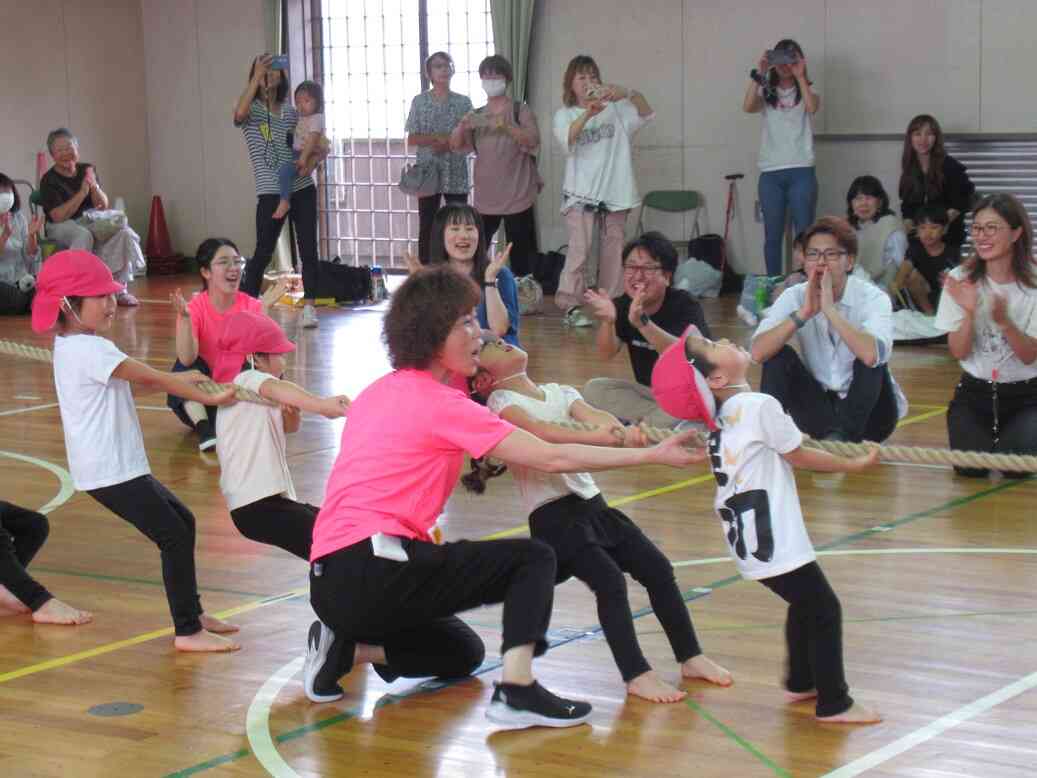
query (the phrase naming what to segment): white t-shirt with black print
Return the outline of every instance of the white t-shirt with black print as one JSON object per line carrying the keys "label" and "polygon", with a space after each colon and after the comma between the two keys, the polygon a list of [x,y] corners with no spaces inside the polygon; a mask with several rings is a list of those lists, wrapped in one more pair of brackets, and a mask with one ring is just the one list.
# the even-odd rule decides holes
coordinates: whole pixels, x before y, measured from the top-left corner
{"label": "white t-shirt with black print", "polygon": [[[1008,316],[1020,331],[1029,337],[1037,337],[1037,290],[1013,282],[1006,284],[995,283],[988,277],[978,282],[978,305],[973,321],[972,348],[970,354],[959,363],[965,372],[980,380],[991,380],[996,369],[998,382],[1011,382],[1027,380],[1037,377],[1037,362],[1027,365],[1021,361],[993,319],[991,314],[994,294],[999,295],[1006,299]],[[966,314],[950,294],[941,294],[934,327],[947,333],[957,330]],[[969,271],[960,266],[949,271],[950,276],[963,281]]]}
{"label": "white t-shirt with black print", "polygon": [[715,505],[731,555],[743,578],[756,580],[778,576],[816,560],[816,555],[805,527],[792,466],[781,456],[801,446],[803,435],[775,398],[761,393],[740,393],[726,400],[720,408],[717,421],[719,429],[710,434],[709,459],[717,484]]}
{"label": "white t-shirt with black print", "polygon": [[[532,468],[511,464],[509,468],[523,498],[528,513],[547,503],[570,494],[575,494],[585,499],[596,496],[600,491],[588,473],[546,473]],[[552,383],[538,386],[545,393],[545,400],[541,401],[513,391],[499,390],[492,392],[487,400],[487,407],[499,416],[508,406],[516,406],[537,420],[548,422],[567,422],[572,421],[569,411],[571,404],[582,399],[579,392],[572,387]]]}
{"label": "white t-shirt with black print", "polygon": [[589,119],[571,147],[568,140],[570,125],[586,111],[578,106],[560,108],[554,115],[553,127],[555,136],[566,153],[566,165],[562,191],[562,213],[574,207],[603,205],[609,211],[627,210],[638,206],[641,202],[635,179],[632,155],[632,139],[634,134],[654,117],[654,113],[642,117],[629,98],[607,104],[603,111]]}

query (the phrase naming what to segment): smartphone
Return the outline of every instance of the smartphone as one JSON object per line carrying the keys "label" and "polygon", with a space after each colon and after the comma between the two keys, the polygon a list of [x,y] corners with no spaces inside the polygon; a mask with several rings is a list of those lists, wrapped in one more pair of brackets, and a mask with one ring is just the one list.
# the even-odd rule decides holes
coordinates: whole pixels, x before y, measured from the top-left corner
{"label": "smartphone", "polygon": [[288,70],[289,64],[289,59],[288,55],[274,55],[269,66],[270,69],[275,70]]}
{"label": "smartphone", "polygon": [[767,59],[770,65],[788,65],[793,64],[798,61],[798,57],[795,52],[782,48],[778,49],[770,50],[766,52]]}

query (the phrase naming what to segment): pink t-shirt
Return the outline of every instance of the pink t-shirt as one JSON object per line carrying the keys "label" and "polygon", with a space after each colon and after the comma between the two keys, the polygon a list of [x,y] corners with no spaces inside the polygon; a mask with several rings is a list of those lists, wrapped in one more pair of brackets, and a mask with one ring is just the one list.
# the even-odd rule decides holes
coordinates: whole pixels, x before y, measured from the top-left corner
{"label": "pink t-shirt", "polygon": [[188,304],[192,329],[198,343],[199,356],[207,363],[212,372],[213,380],[219,383],[230,383],[239,372],[246,354],[224,354],[222,360],[218,344],[227,317],[236,312],[243,311],[263,313],[261,301],[239,291],[231,308],[222,313],[213,308],[207,290],[195,295]]}
{"label": "pink t-shirt", "polygon": [[341,449],[328,480],[325,497],[314,528],[310,560],[315,560],[379,533],[428,540],[428,534],[459,478],[466,451],[473,457],[482,457],[516,428],[456,389],[441,383],[426,371],[407,369],[387,374],[364,390],[352,403],[341,440]]}

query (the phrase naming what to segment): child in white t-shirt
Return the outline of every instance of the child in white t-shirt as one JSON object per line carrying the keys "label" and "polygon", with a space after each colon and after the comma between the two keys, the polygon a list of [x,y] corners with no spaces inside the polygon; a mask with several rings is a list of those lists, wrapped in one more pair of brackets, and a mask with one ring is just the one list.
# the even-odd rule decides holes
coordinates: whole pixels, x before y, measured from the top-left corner
{"label": "child in white t-shirt", "polygon": [[175,628],[174,646],[180,651],[221,652],[238,650],[241,646],[217,633],[237,632],[238,627],[203,613],[197,589],[194,554],[195,520],[188,508],[151,475],[130,384],[135,382],[153,391],[162,391],[207,404],[225,405],[234,401],[232,389],[211,396],[194,385],[210,379],[198,372],[163,373],[125,355],[110,341],[96,333],[110,330],[116,309],[115,295],[123,289],[100,259],[84,250],[67,250],[49,257],[38,278],[31,323],[35,332],[45,332],[58,325],[53,358],[54,376],[71,475],[75,486],[133,525],[156,544],[161,551],[163,578]]}
{"label": "child in white t-shirt", "polygon": [[290,209],[290,202],[295,179],[299,176],[311,175],[329,142],[324,135],[325,126],[323,90],[320,84],[307,80],[297,86],[294,94],[296,109],[300,117],[294,129],[292,151],[293,161],[281,164],[277,169],[279,186],[280,202],[271,217],[276,220],[283,219]]}
{"label": "child in white t-shirt", "polygon": [[587,287],[584,266],[591,248],[596,220],[600,214],[603,220],[596,284],[610,298],[618,297],[623,291],[621,260],[625,222],[630,210],[641,203],[634,174],[632,155],[632,139],[635,133],[654,117],[654,112],[640,92],[615,85],[602,85],[599,67],[591,57],[580,54],[569,63],[563,81],[563,106],[554,114],[553,131],[566,156],[561,208],[568,228],[568,248],[555,299],[560,308],[567,310],[566,321],[573,326],[590,326],[593,322],[579,310]]}
{"label": "child in white t-shirt", "polygon": [[[732,683],[730,673],[702,653],[685,603],[677,585],[671,563],[625,514],[608,506],[589,473],[551,474],[515,464],[509,466],[528,510],[531,536],[553,546],[557,559],[557,582],[576,576],[594,591],[602,629],[629,693],[655,702],[677,702],[687,693],[662,679],[649,665],[637,642],[623,573],[627,572],[647,589],[654,610],[667,635],[684,678],[700,678],[725,687]],[[480,353],[480,369],[471,382],[474,395],[485,398],[489,408],[503,419],[552,443],[646,446],[644,435],[637,427],[625,427],[612,414],[589,407],[573,387],[554,384],[534,384],[526,374],[527,356],[524,351],[503,341],[485,342]],[[599,429],[591,431],[568,430],[550,423],[573,421],[597,424]],[[481,486],[466,475],[465,484],[477,492]]]}
{"label": "child in white t-shirt", "polygon": [[858,472],[877,462],[878,449],[863,457],[849,459],[801,446],[803,435],[775,398],[751,391],[746,379],[750,354],[725,340],[714,343],[701,337],[693,326],[683,336],[666,350],[653,369],[653,391],[662,409],[678,418],[705,421],[712,432],[702,459],[708,458],[718,486],[715,507],[721,519],[731,555],[743,578],[760,581],[789,604],[786,626],[788,669],[785,681],[787,699],[792,702],[816,698],[816,716],[819,721],[863,724],[881,721],[879,715],[852,701],[843,668],[841,606],[816,560],[816,556],[805,527],[792,467],[804,467],[823,472]]}
{"label": "child in white t-shirt", "polygon": [[257,542],[278,546],[305,560],[309,560],[313,529],[319,507],[297,501],[287,461],[285,434],[295,432],[300,427],[300,409],[332,419],[345,416],[350,398],[343,396],[320,398],[283,379],[286,355],[295,349],[276,322],[260,313],[240,311],[227,318],[219,344],[221,351],[248,355],[253,367],[238,374],[233,382],[278,404],[274,406],[243,402],[222,410],[217,416],[217,453],[221,466],[220,485],[235,525],[244,536]]}

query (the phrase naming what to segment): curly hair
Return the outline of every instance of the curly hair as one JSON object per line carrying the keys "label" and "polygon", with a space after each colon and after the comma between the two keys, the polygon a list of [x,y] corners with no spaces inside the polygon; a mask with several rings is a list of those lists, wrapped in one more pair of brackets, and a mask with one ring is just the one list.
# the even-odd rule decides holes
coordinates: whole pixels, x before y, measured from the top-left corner
{"label": "curly hair", "polygon": [[391,364],[394,369],[427,369],[441,352],[452,329],[461,317],[472,312],[481,299],[481,291],[474,281],[445,264],[422,269],[410,276],[392,296],[390,307],[383,324],[383,338],[388,350]]}

